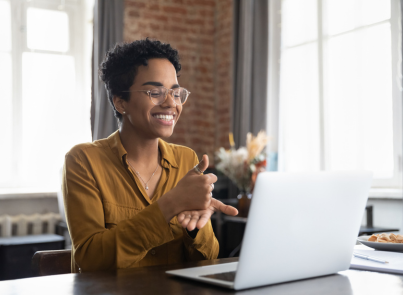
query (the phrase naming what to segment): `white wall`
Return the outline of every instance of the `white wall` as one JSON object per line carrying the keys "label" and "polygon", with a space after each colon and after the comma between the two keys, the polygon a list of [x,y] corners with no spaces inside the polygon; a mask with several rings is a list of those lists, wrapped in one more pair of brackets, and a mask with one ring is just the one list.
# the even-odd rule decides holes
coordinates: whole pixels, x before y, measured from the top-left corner
{"label": "white wall", "polygon": [[[399,228],[402,233],[403,231],[403,203],[402,199],[397,199],[375,198],[370,198],[367,203],[367,205],[373,205],[373,223],[374,227]],[[362,225],[366,225],[366,218],[364,214]]]}
{"label": "white wall", "polygon": [[12,216],[20,214],[31,215],[37,213],[46,213],[50,212],[59,213],[58,202],[57,197],[56,196],[52,197],[28,197],[24,198],[4,199],[0,199],[0,215],[10,215]]}

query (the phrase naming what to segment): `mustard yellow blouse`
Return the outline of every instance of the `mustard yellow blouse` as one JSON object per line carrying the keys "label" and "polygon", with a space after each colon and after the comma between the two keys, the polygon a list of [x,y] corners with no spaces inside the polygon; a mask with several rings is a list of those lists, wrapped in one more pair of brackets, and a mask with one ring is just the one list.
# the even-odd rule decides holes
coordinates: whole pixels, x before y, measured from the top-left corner
{"label": "mustard yellow blouse", "polygon": [[186,147],[167,143],[159,139],[159,148],[161,156],[162,175],[151,201],[141,184],[129,167],[126,158],[127,153],[121,142],[118,130],[107,138],[75,146],[66,154],[62,185],[67,221],[72,243],[72,272],[90,271],[177,263],[188,261],[217,258],[219,247],[210,222],[198,232],[193,240],[178,222],[176,217],[167,223],[156,201],[163,195],[174,187],[187,172],[199,162],[194,151]]}

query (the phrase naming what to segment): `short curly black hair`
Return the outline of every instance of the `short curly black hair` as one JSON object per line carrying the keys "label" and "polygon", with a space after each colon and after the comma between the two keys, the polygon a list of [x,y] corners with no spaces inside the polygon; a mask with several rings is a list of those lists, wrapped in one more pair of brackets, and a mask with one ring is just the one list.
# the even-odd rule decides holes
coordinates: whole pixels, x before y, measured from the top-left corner
{"label": "short curly black hair", "polygon": [[128,43],[116,44],[115,47],[108,51],[99,69],[99,76],[104,83],[108,94],[108,98],[114,112],[114,115],[120,123],[122,119],[122,115],[115,109],[113,102],[113,96],[118,96],[128,102],[130,97],[130,92],[123,92],[128,90],[133,85],[135,76],[136,76],[138,67],[141,65],[148,66],[148,59],[157,58],[168,59],[173,65],[176,71],[177,75],[181,69],[181,65],[179,62],[179,55],[177,50],[173,48],[168,44],[163,43],[157,40],[152,40],[148,38]]}

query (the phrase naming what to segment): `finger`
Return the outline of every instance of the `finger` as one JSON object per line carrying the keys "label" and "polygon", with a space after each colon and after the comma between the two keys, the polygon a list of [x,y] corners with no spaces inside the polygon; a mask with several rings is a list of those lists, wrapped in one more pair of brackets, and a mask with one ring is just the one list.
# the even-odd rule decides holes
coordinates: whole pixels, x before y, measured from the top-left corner
{"label": "finger", "polygon": [[191,219],[191,215],[189,214],[190,215],[186,215],[184,219],[181,223],[182,227],[185,228],[187,227]]}
{"label": "finger", "polygon": [[196,227],[196,225],[199,219],[199,215],[193,215],[191,219],[190,220],[190,221],[187,226],[188,231],[193,231]]}
{"label": "finger", "polygon": [[204,154],[201,161],[199,162],[198,167],[200,170],[204,172],[208,167],[209,165],[209,159],[207,154]]}
{"label": "finger", "polygon": [[212,184],[216,182],[217,182],[218,179],[216,175],[212,173],[209,173],[202,176],[205,178],[207,183]]}
{"label": "finger", "polygon": [[[207,169],[209,165],[209,161],[208,156],[207,154],[204,154],[201,161],[197,164],[197,168],[202,172],[203,172]],[[189,173],[194,174],[200,175],[199,171],[198,173],[193,167],[193,169],[189,171]]]}
{"label": "finger", "polygon": [[235,216],[238,214],[238,210],[235,208],[231,206],[223,204],[222,202],[217,200],[217,199],[212,198],[211,200],[211,204],[215,209],[216,211],[220,211],[225,214],[228,215]]}
{"label": "finger", "polygon": [[186,217],[186,213],[185,212],[181,212],[183,213],[180,213],[177,217],[179,223],[183,223],[182,222],[185,218]]}
{"label": "finger", "polygon": [[197,223],[197,228],[200,229],[204,227],[207,223],[211,216],[211,214],[206,213],[204,214],[200,217],[198,222]]}

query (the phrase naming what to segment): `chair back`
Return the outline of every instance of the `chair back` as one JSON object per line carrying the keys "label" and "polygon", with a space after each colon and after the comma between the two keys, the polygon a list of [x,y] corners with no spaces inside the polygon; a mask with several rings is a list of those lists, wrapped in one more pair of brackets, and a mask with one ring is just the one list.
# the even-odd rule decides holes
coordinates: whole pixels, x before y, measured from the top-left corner
{"label": "chair back", "polygon": [[53,250],[49,251],[38,251],[33,255],[32,262],[32,268],[34,275],[39,276],[53,275],[60,274],[64,274],[71,273],[71,250]]}

